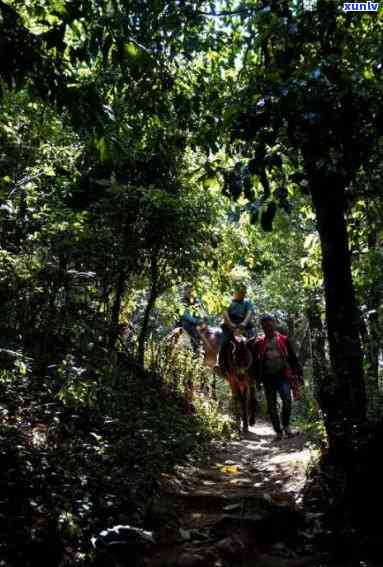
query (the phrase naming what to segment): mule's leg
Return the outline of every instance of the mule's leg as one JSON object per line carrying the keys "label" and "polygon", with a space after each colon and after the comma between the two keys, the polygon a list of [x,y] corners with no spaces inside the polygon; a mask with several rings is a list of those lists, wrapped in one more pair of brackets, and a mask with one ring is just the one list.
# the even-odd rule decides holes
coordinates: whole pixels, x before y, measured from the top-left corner
{"label": "mule's leg", "polygon": [[211,386],[212,398],[215,401],[217,401],[217,396],[216,379],[216,375],[214,372],[213,375]]}
{"label": "mule's leg", "polygon": [[248,432],[248,424],[249,426],[248,417],[248,388],[246,388],[242,391],[238,391],[238,395],[241,407],[241,411],[242,421],[243,432],[246,433]]}
{"label": "mule's leg", "polygon": [[252,426],[255,424],[255,419],[257,408],[257,403],[255,391],[255,384],[252,380],[249,384],[249,425]]}
{"label": "mule's leg", "polygon": [[233,416],[237,427],[239,432],[241,431],[241,405],[239,396],[239,392],[235,391],[232,391],[232,393],[230,401],[230,412]]}

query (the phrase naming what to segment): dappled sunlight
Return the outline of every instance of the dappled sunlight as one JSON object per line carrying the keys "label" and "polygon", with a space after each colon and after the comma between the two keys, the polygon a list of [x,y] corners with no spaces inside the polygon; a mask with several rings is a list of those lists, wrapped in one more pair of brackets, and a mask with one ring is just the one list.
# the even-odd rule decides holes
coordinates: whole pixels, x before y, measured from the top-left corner
{"label": "dappled sunlight", "polygon": [[[279,500],[285,499],[297,502],[300,498],[300,492],[304,485],[307,466],[312,456],[310,449],[305,446],[305,440],[303,436],[299,435],[277,442],[271,427],[266,422],[258,422],[250,430],[248,438],[241,441],[225,442],[220,441],[213,444],[215,450],[210,456],[209,467],[201,469],[189,466],[177,467],[177,476],[182,485],[182,491],[189,491],[198,487],[198,494],[202,490],[205,496],[222,493],[228,496],[234,488],[251,489],[252,494],[257,494],[262,497]],[[172,484],[174,490],[177,484]]]}
{"label": "dappled sunlight", "polygon": [[[274,528],[264,536],[269,543],[275,538],[275,545],[280,547],[287,558],[290,553],[283,542],[287,534],[298,529],[299,519],[305,515],[300,505],[307,466],[311,456],[310,450],[305,446],[305,439],[302,434],[276,442],[274,433],[270,425],[264,421],[258,420],[243,440],[237,441],[213,441],[208,461],[200,468],[194,464],[176,467],[176,476],[168,479],[163,487],[167,497],[177,509],[178,531],[173,534],[174,542],[171,547],[168,543],[169,531],[164,531],[162,547],[157,556],[150,558],[148,565],[162,565],[164,555],[171,565],[171,558],[184,557],[185,553],[195,557],[202,556],[201,562],[211,556],[221,557],[222,549],[239,542],[243,550],[255,559],[257,555],[253,555],[254,543],[262,532],[269,530],[268,523],[272,514]],[[271,554],[271,562],[276,558]]]}
{"label": "dappled sunlight", "polygon": [[270,424],[258,420],[243,440],[230,442],[215,442],[215,460],[211,459],[211,468],[203,471],[195,471],[193,485],[199,482],[203,487],[206,496],[214,494],[224,493],[226,497],[244,497],[247,492],[260,497],[271,503],[287,505],[299,505],[302,499],[302,493],[305,483],[307,467],[313,457],[312,452],[306,444],[306,438],[299,433],[290,438],[286,438],[278,442]]}

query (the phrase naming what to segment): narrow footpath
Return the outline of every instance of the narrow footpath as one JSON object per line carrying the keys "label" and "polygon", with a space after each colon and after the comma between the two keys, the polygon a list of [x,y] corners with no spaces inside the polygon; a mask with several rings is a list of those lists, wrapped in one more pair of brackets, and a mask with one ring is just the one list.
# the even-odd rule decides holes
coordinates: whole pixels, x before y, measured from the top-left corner
{"label": "narrow footpath", "polygon": [[271,427],[264,421],[258,421],[246,438],[236,442],[218,442],[214,444],[205,467],[201,468],[192,465],[176,467],[175,475],[162,475],[162,496],[152,511],[152,528],[156,536],[157,543],[145,560],[145,565],[156,567],[201,567],[205,566],[224,567],[234,566],[283,567],[324,566],[322,559],[314,555],[311,543],[319,520],[314,513],[309,514],[302,509],[302,492],[305,482],[307,468],[313,456],[303,434],[277,441]]}

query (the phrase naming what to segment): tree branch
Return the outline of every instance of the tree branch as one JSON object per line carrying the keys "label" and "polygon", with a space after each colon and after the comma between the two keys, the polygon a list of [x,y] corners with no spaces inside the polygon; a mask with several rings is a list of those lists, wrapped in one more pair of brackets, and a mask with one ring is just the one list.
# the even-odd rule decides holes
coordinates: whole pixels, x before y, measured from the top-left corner
{"label": "tree branch", "polygon": [[251,48],[252,48],[252,42],[255,36],[255,32],[253,29],[250,35],[247,40],[247,45],[243,58],[243,64],[238,74],[238,81],[239,83],[242,73],[246,66],[247,62],[247,58]]}
{"label": "tree branch", "polygon": [[196,11],[195,13],[199,15],[215,17],[221,17],[246,13],[251,13],[255,11],[255,9],[253,8],[247,7],[249,8],[242,8],[232,11],[212,12]]}

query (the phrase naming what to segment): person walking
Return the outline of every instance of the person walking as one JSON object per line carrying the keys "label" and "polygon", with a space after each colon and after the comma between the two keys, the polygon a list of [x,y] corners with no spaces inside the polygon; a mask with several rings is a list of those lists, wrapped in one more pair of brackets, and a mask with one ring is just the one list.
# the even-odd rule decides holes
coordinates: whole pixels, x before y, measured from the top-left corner
{"label": "person walking", "polygon": [[[290,421],[292,401],[291,390],[294,379],[303,384],[303,371],[294,350],[288,337],[276,331],[274,317],[270,315],[263,315],[260,320],[264,335],[254,341],[255,377],[258,384],[263,384],[267,402],[268,412],[278,440],[283,439],[283,433],[288,437],[293,435],[290,426]],[[280,420],[277,407],[277,393],[280,397],[282,402],[282,420]]]}

